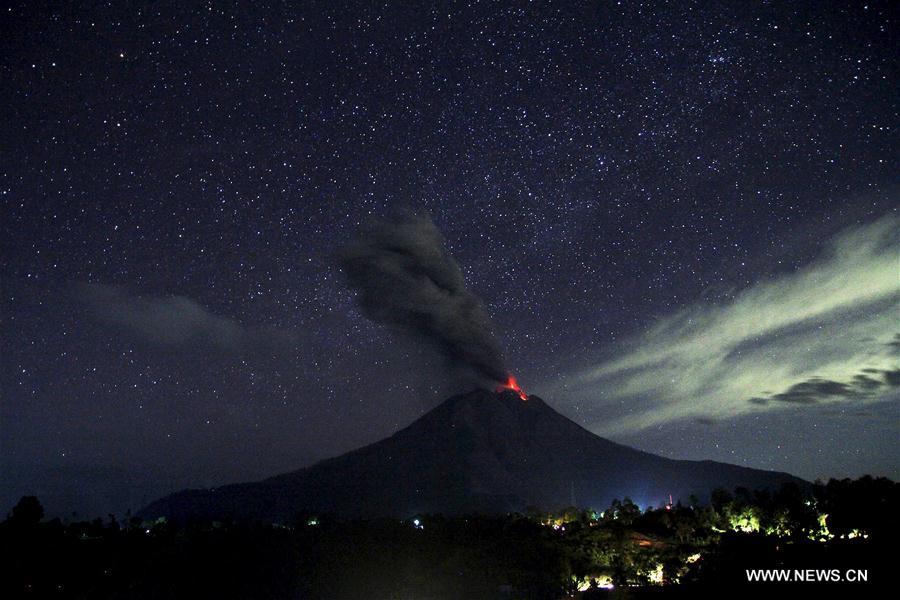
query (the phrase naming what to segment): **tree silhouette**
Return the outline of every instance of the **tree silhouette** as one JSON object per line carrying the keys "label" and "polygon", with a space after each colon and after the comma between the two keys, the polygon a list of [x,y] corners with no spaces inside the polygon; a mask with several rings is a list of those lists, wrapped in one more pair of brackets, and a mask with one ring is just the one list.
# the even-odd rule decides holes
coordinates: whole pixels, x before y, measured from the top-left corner
{"label": "tree silhouette", "polygon": [[10,517],[10,521],[16,524],[24,526],[31,526],[36,525],[40,522],[44,515],[44,510],[36,496],[23,496],[13,509]]}

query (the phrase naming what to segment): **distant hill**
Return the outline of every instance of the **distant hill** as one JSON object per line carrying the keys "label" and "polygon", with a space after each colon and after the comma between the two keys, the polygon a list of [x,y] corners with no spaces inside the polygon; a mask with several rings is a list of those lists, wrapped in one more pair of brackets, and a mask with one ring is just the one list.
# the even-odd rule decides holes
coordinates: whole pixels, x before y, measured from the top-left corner
{"label": "distant hill", "polygon": [[252,483],[235,484],[208,490],[188,490],[169,495],[151,504],[138,513],[144,517],[288,520],[301,513],[332,513],[349,517],[406,516],[425,513],[459,514],[468,512],[499,513],[524,510],[528,505],[554,509],[574,504],[603,509],[614,499],[628,497],[640,504],[661,505],[669,496],[686,502],[692,493],[705,502],[713,489],[743,486],[749,489],[776,488],[786,481],[807,487],[809,483],[788,474],[754,469],[711,461],[672,460],[611,442],[586,430],[532,395],[525,402],[515,393],[477,390],[450,398],[402,430],[381,441],[300,470]]}

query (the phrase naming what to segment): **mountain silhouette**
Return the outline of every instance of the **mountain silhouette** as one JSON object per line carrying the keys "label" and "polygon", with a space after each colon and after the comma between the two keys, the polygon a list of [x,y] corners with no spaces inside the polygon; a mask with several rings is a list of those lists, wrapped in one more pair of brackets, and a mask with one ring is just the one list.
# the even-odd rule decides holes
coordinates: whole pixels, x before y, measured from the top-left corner
{"label": "mountain silhouette", "polygon": [[640,505],[660,506],[670,497],[687,502],[692,493],[703,503],[714,488],[773,489],[788,481],[807,488],[807,483],[788,474],[747,468],[713,461],[672,460],[612,442],[590,432],[554,410],[536,395],[524,401],[514,392],[475,391],[450,398],[402,430],[378,442],[300,470],[252,483],[235,484],[207,490],[185,490],[157,500],[138,513],[142,518],[166,517],[179,520],[196,518],[289,521],[298,515],[330,513],[350,517],[408,516],[427,513],[459,514],[472,512],[495,513],[521,511],[530,506],[552,509],[573,505],[603,509],[615,498],[629,497]]}

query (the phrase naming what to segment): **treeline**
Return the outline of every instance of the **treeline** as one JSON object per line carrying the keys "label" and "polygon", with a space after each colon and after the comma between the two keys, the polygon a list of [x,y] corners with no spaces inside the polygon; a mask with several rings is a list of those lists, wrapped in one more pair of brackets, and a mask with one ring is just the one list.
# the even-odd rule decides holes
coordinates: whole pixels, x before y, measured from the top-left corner
{"label": "treeline", "polygon": [[718,489],[703,506],[695,499],[672,506],[642,510],[627,498],[599,511],[572,507],[557,511],[532,510],[502,517],[421,515],[407,520],[342,521],[325,515],[298,515],[294,522],[277,524],[200,522],[180,525],[129,518],[63,524],[59,519],[45,521],[37,498],[24,497],[0,526],[0,597],[143,598],[206,597],[229,598],[557,598],[572,594],[599,597],[612,592],[631,596],[690,593],[705,586],[746,586],[746,568],[786,568],[869,569],[871,585],[884,578],[896,533],[900,485],[880,477],[817,483],[809,494],[790,484],[772,493]]}

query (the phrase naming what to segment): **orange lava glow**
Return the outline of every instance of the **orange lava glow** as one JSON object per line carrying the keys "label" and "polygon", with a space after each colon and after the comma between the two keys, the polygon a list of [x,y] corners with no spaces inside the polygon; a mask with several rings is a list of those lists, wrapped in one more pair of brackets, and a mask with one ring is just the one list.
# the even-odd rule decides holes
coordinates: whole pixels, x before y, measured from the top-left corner
{"label": "orange lava glow", "polygon": [[505,385],[498,386],[497,391],[498,392],[509,390],[515,391],[520,397],[523,401],[527,401],[527,395],[518,384],[514,376],[510,374]]}

